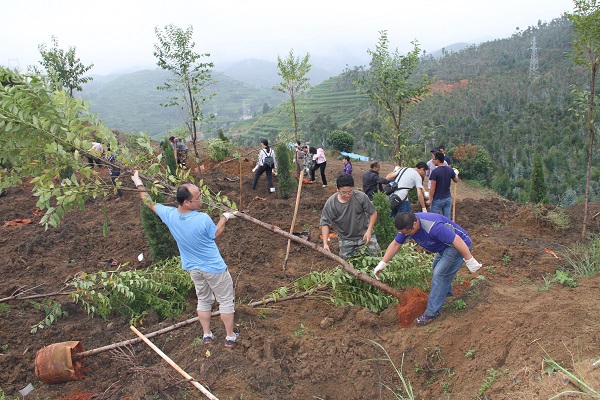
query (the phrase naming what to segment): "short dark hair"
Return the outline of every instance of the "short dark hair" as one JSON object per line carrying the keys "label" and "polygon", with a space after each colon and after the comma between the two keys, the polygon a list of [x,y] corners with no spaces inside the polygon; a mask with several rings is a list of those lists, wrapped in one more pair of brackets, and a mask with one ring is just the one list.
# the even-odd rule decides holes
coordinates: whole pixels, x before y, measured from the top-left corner
{"label": "short dark hair", "polygon": [[317,149],[315,147],[311,146],[309,148],[309,153],[311,154],[315,154],[317,153]]}
{"label": "short dark hair", "polygon": [[445,152],[445,147],[443,146],[439,146],[439,150],[443,152],[444,150]]}
{"label": "short dark hair", "polygon": [[344,174],[339,176],[338,177],[336,183],[337,188],[346,187],[354,187],[354,180],[352,176],[350,175]]}
{"label": "short dark hair", "polygon": [[175,137],[174,136],[170,136],[169,138],[169,142],[170,140],[171,142],[175,140]]}
{"label": "short dark hair", "polygon": [[442,164],[445,160],[444,155],[442,152],[437,152],[434,154],[434,158],[438,161],[442,162]]}
{"label": "short dark hair", "polygon": [[376,167],[380,166],[379,162],[375,161],[376,162],[372,162],[370,165],[371,170],[372,169]]}
{"label": "short dark hair", "polygon": [[344,155],[343,158],[345,160],[350,161],[350,157],[346,155]]}
{"label": "short dark hair", "polygon": [[405,212],[401,212],[396,215],[394,222],[395,227],[398,231],[408,229],[412,229],[413,226],[417,219],[417,218],[413,213]]}
{"label": "short dark hair", "polygon": [[190,200],[192,196],[192,195],[189,189],[189,185],[191,185],[191,183],[187,182],[185,183],[180,184],[177,190],[176,196],[178,204],[182,205],[183,204],[185,200]]}
{"label": "short dark hair", "polygon": [[420,169],[428,170],[429,169],[426,163],[422,162],[419,162],[417,163],[415,168]]}

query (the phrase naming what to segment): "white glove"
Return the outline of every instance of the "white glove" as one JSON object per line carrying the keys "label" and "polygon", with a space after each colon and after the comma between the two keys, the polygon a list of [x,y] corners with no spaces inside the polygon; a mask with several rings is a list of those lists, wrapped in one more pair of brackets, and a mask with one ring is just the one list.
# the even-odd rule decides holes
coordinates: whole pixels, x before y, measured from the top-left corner
{"label": "white glove", "polygon": [[427,209],[426,208],[422,208],[422,212],[427,212]]}
{"label": "white glove", "polygon": [[401,168],[401,166],[395,166],[394,168],[394,172],[397,173]]}
{"label": "white glove", "polygon": [[136,187],[139,186],[144,186],[143,182],[142,181],[140,177],[139,179],[139,174],[137,170],[136,170],[132,176],[131,177],[131,178],[134,183]]}
{"label": "white glove", "polygon": [[385,261],[380,261],[376,267],[375,266],[374,272],[375,278],[378,280],[380,280],[379,275],[380,272],[387,267],[388,263],[384,262]]}
{"label": "white glove", "polygon": [[258,167],[256,165],[252,170],[252,172],[256,172],[256,171]]}
{"label": "white glove", "polygon": [[429,192],[427,191],[423,191],[424,198],[427,200],[428,198],[429,200]]}
{"label": "white glove", "polygon": [[272,170],[273,175],[276,176],[277,176],[278,172],[277,174],[277,169],[276,168]]}
{"label": "white glove", "polygon": [[482,264],[478,262],[477,261],[474,257],[473,257],[468,260],[465,260],[466,265],[471,273],[474,273],[482,267]]}
{"label": "white glove", "polygon": [[455,174],[457,178],[459,174],[459,172],[460,171],[455,168],[453,168],[454,174],[455,172]]}
{"label": "white glove", "polygon": [[226,212],[221,215],[226,218],[227,222],[229,219],[236,218],[236,217],[233,213],[229,212]]}

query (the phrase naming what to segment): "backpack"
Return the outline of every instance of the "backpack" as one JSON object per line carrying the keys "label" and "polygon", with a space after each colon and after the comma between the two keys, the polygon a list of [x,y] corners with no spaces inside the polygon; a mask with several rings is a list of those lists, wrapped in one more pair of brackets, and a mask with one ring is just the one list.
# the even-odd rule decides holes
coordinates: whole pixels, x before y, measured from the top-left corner
{"label": "backpack", "polygon": [[272,152],[268,153],[267,154],[265,150],[265,154],[266,156],[263,161],[263,165],[268,167],[270,168],[274,168],[275,164],[274,161],[274,157],[272,156]]}
{"label": "backpack", "polygon": [[397,175],[395,179],[384,186],[383,190],[387,196],[392,194],[396,191],[401,188],[398,187],[398,183],[400,179],[404,173],[408,168],[403,168],[402,172]]}

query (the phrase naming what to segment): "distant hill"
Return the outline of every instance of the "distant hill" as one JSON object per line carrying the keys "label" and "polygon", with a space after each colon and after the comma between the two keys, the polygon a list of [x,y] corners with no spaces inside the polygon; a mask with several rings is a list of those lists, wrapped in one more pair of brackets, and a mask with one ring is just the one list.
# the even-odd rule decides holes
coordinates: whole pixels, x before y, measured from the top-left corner
{"label": "distant hill", "polygon": [[[228,76],[234,79],[254,86],[266,88],[271,88],[280,82],[281,78],[278,74],[277,63],[269,61],[257,59],[246,59],[227,66],[222,70],[223,74]],[[308,75],[311,85],[317,85],[325,80],[342,72],[342,70],[328,69],[314,65]],[[325,62],[318,65],[327,65]]]}
{"label": "distant hill", "polygon": [[[145,131],[152,136],[166,135],[168,131],[184,125],[184,116],[177,107],[163,107],[159,104],[165,103],[172,93],[155,89],[168,79],[170,73],[158,69],[135,72],[118,76],[98,77],[84,86],[84,90],[80,95],[89,101],[91,111],[97,113],[107,126],[125,132],[134,132]],[[213,73],[214,84],[207,90],[218,95],[205,103],[205,115],[210,113],[218,115],[209,126],[203,127],[202,131],[214,130],[218,126],[249,117],[263,110],[264,104],[273,107],[283,102],[285,98],[282,94],[269,89],[256,87],[233,79],[220,73]]]}

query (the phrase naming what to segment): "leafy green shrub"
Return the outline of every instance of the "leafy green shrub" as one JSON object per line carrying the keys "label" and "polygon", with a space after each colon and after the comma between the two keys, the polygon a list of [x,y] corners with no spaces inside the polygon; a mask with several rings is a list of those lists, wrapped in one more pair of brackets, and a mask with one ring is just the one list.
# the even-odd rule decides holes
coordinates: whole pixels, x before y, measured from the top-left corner
{"label": "leafy green shrub", "polygon": [[292,156],[291,151],[283,144],[279,144],[275,150],[275,154],[277,162],[278,178],[278,197],[285,199],[289,198],[291,193],[295,186],[290,172]]}
{"label": "leafy green shrub", "polygon": [[217,161],[221,161],[230,156],[232,151],[232,144],[226,141],[219,139],[210,139],[208,147],[211,159]]}
{"label": "leafy green shrub", "polygon": [[167,138],[161,142],[161,147],[165,156],[165,161],[168,171],[171,175],[175,175],[177,170],[177,163],[175,157],[174,150],[171,143]]}
{"label": "leafy green shrub", "polygon": [[186,296],[193,287],[193,283],[189,277],[188,272],[183,270],[180,265],[180,257],[175,257],[150,266],[143,270],[118,271],[100,271],[96,273],[82,273],[67,284],[75,288],[75,292],[69,296],[77,304],[81,304],[89,314],[97,314],[106,319],[113,313],[127,316],[134,320],[139,320],[151,309],[156,310],[159,315],[163,317],[175,316],[181,314],[187,306]]}
{"label": "leafy green shrub", "polygon": [[32,304],[35,309],[39,311],[43,311],[45,314],[45,318],[41,321],[31,327],[31,333],[33,334],[40,330],[50,326],[57,320],[62,317],[67,317],[68,313],[62,310],[62,306],[59,302],[52,300],[47,299],[39,303],[34,301],[28,300],[29,303]]}
{"label": "leafy green shrub", "polygon": [[493,163],[488,151],[485,149],[475,145],[462,145],[456,147],[453,153],[453,166],[460,170],[460,178],[466,180],[471,179],[483,182],[489,184],[493,167]]}
{"label": "leafy green shrub", "polygon": [[398,232],[394,226],[394,221],[390,216],[391,213],[390,204],[384,192],[375,192],[372,201],[377,210],[378,215],[374,229],[374,232],[381,249],[386,249]]}
{"label": "leafy green shrub", "polygon": [[352,152],[354,144],[354,136],[347,132],[339,130],[333,130],[329,135],[327,139],[327,143],[337,150],[341,152]]}
{"label": "leafy green shrub", "polygon": [[[156,262],[176,256],[179,254],[177,245],[168,228],[152,210],[148,208],[145,204],[140,203],[140,212],[145,235],[151,255],[151,259]],[[154,202],[159,203],[164,202],[164,196],[160,194],[149,193]]]}
{"label": "leafy green shrub", "polygon": [[548,201],[547,194],[547,187],[544,178],[544,171],[542,161],[540,156],[535,152],[533,160],[533,168],[531,178],[531,185],[529,197],[531,202],[536,204],[540,203],[544,203]]}

